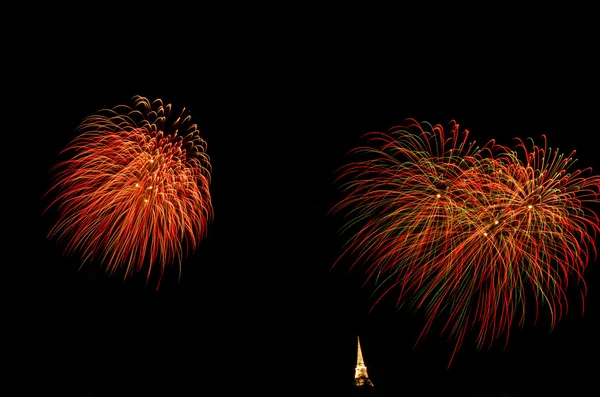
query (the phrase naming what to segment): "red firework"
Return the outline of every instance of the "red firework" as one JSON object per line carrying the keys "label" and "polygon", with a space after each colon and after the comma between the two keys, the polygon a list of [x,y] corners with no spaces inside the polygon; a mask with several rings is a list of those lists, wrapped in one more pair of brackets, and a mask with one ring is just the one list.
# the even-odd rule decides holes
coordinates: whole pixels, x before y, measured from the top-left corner
{"label": "red firework", "polygon": [[566,156],[547,147],[545,139],[543,148],[518,139],[514,150],[491,141],[481,148],[468,141],[468,131],[460,131],[455,122],[447,136],[442,126],[408,120],[409,124],[391,129],[386,133],[367,133],[368,144],[352,152],[368,158],[342,166],[338,181],[346,180],[342,187],[347,196],[333,207],[332,212],[346,211],[347,222],[342,231],[353,232],[341,257],[354,254],[353,267],[360,262],[366,264],[367,279],[375,282],[379,296],[376,303],[391,291],[398,291],[398,305],[408,301],[415,309],[425,309],[427,320],[419,340],[429,331],[435,318],[445,316],[444,330],[457,339],[450,363],[469,329],[477,328],[478,347],[495,340],[504,334],[507,340],[513,323],[524,324],[526,307],[533,307],[535,321],[542,305],[550,311],[551,327],[567,312],[567,288],[572,277],[580,284],[583,297],[585,293],[584,271],[592,255],[596,255],[595,236],[600,229],[598,217],[586,204],[600,202],[600,176],[588,175],[592,169],[573,169],[573,154]]}
{"label": "red firework", "polygon": [[160,268],[160,280],[167,265],[178,263],[180,275],[182,258],[195,248],[206,234],[207,226],[212,217],[212,204],[209,189],[211,169],[206,144],[185,108],[178,114],[174,113],[170,104],[164,105],[160,98],[151,102],[142,96],[134,96],[132,107],[124,105],[102,110],[84,119],[77,129],[79,134],[60,154],[70,156],[55,166],[53,183],[48,193],[56,191],[56,196],[48,207],[56,207],[59,217],[47,236],[66,242],[65,254],[80,253],[83,264],[96,259],[105,264],[110,275],[122,268],[125,278],[147,267],[148,279],[155,266]]}

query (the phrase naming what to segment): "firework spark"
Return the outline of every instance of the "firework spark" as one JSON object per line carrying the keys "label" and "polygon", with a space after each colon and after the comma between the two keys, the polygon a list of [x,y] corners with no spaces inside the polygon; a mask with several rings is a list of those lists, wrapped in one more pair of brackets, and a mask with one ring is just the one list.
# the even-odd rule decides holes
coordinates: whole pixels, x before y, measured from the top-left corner
{"label": "firework spark", "polygon": [[374,280],[378,296],[374,305],[393,290],[398,292],[398,305],[408,302],[413,308],[425,310],[427,320],[418,341],[429,331],[435,319],[444,316],[446,320],[442,331],[455,337],[456,341],[449,365],[469,330],[477,328],[477,346],[489,345],[504,334],[507,342],[512,324],[524,325],[526,305],[534,310],[534,323],[542,306],[549,310],[552,328],[567,311],[567,288],[571,279],[576,280],[585,296],[584,271],[592,256],[596,256],[595,237],[600,229],[598,216],[586,204],[600,202],[600,176],[591,175],[591,169],[574,169],[574,152],[567,156],[548,147],[543,135],[544,147],[536,146],[534,142],[517,139],[514,150],[491,141],[481,147],[469,142],[468,132],[452,121],[448,136],[440,125],[434,126],[409,119],[407,125],[392,128],[386,133],[377,132],[366,135],[368,144],[350,152],[366,158],[341,167],[335,183],[339,183],[346,196],[332,208],[332,213],[345,212],[347,221],[340,231],[351,235],[334,267],[343,257],[354,256],[351,269],[360,262],[366,264],[366,281]]}
{"label": "firework spark", "polygon": [[66,242],[65,254],[80,253],[83,264],[89,261],[98,260],[105,265],[110,275],[121,268],[125,278],[147,267],[147,278],[158,266],[161,278],[167,265],[177,263],[181,275],[181,260],[196,247],[205,235],[212,216],[212,205],[209,189],[211,170],[210,161],[206,151],[206,144],[185,108],[178,114],[173,112],[172,106],[157,99],[152,102],[142,96],[134,96],[132,106],[120,105],[110,109],[104,109],[84,119],[77,129],[78,135],[60,154],[70,156],[53,167],[54,179],[49,191],[58,193],[47,208],[56,207],[59,218],[47,236]]}

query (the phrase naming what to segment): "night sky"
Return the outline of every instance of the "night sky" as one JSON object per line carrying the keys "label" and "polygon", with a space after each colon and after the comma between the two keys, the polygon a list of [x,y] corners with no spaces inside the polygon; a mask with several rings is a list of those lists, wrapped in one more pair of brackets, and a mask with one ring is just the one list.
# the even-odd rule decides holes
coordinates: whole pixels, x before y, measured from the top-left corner
{"label": "night sky", "polygon": [[[529,19],[495,25],[479,40],[475,27],[450,35],[440,26],[429,39],[413,27],[377,33],[372,27],[322,18],[293,23],[281,18],[269,24],[239,24],[224,17],[219,29],[185,28],[149,32],[132,27],[94,22],[57,27],[47,24],[27,47],[19,82],[22,133],[33,176],[27,203],[30,220],[14,264],[23,273],[18,276],[17,336],[25,359],[19,367],[33,383],[21,383],[24,396],[31,386],[68,396],[149,395],[225,395],[245,391],[282,393],[325,390],[339,396],[349,391],[356,363],[356,339],[359,335],[368,372],[379,393],[401,395],[534,396],[585,395],[596,388],[600,301],[600,273],[593,259],[585,275],[588,286],[584,315],[578,289],[571,287],[569,312],[551,332],[545,316],[535,326],[529,316],[523,329],[513,328],[506,349],[502,341],[479,352],[469,336],[448,370],[447,365],[454,344],[439,333],[441,322],[417,347],[413,347],[425,322],[424,313],[396,308],[393,297],[370,310],[374,301],[360,271],[348,272],[348,260],[331,269],[342,248],[341,219],[327,213],[341,195],[333,183],[336,169],[348,160],[346,154],[368,131],[383,131],[410,118],[445,126],[454,119],[480,144],[493,138],[510,146],[513,137],[548,137],[549,145],[567,153],[576,150],[580,165],[600,170],[597,153],[598,77],[591,28],[568,29],[549,22],[529,31]],[[63,244],[45,237],[56,218],[53,212],[42,214],[48,202],[42,197],[50,186],[50,170],[83,118],[101,109],[129,103],[134,94],[161,100],[177,109],[188,108],[206,143],[213,168],[211,189],[215,215],[207,236],[193,253],[184,259],[181,279],[176,267],[168,268],[158,292],[142,273],[128,279],[106,275],[101,266],[88,265],[79,270],[79,258],[62,255]],[[509,25],[514,34],[508,38],[503,32]],[[515,24],[524,30],[516,35]]]}

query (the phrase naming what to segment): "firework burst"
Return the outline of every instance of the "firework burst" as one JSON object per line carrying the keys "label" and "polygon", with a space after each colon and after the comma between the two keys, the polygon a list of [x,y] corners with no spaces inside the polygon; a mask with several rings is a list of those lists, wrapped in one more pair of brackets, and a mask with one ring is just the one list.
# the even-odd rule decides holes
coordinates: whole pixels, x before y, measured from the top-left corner
{"label": "firework burst", "polygon": [[392,128],[386,133],[366,134],[368,144],[350,152],[365,158],[342,166],[337,180],[346,196],[332,208],[332,213],[345,212],[346,222],[340,231],[351,234],[340,257],[352,256],[351,269],[359,263],[366,264],[366,280],[375,282],[378,302],[391,291],[397,291],[398,305],[408,302],[413,308],[425,310],[427,320],[419,340],[429,331],[435,319],[443,316],[445,320],[442,332],[451,334],[456,340],[449,366],[469,330],[476,329],[478,347],[489,345],[503,334],[508,338],[513,323],[524,325],[526,306],[533,307],[535,323],[541,306],[549,310],[552,328],[567,311],[567,288],[570,280],[576,280],[585,296],[584,269],[595,254],[595,236],[600,229],[598,216],[585,205],[600,202],[600,177],[591,175],[591,169],[574,169],[573,154],[566,156],[548,147],[544,136],[544,146],[517,139],[514,150],[491,141],[480,147],[469,141],[468,132],[452,121],[449,135],[440,125],[434,126],[409,119],[407,125]]}
{"label": "firework burst", "polygon": [[51,229],[48,236],[66,242],[65,254],[80,253],[83,264],[89,261],[96,260],[105,265],[111,274],[118,270],[124,270],[124,278],[147,267],[147,278],[158,266],[161,278],[167,265],[177,263],[181,275],[181,261],[204,237],[212,215],[212,205],[209,189],[211,169],[206,144],[185,108],[179,113],[174,113],[171,104],[164,105],[160,98],[151,102],[146,98],[137,96],[132,99],[133,106],[120,105],[110,109],[104,109],[84,119],[77,129],[78,135],[60,154],[69,157],[53,167],[54,177],[50,192],[57,192],[49,207],[55,207],[58,212],[58,220]]}

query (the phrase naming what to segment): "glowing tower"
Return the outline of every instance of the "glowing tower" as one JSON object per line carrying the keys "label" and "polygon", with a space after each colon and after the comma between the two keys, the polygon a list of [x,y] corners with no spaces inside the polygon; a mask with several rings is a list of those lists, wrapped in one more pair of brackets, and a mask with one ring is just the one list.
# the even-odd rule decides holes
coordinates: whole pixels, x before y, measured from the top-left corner
{"label": "glowing tower", "polygon": [[367,369],[364,363],[363,357],[360,345],[360,341],[357,336],[358,341],[357,364],[355,370],[354,385],[358,387],[373,386],[372,382],[369,378],[367,373]]}

